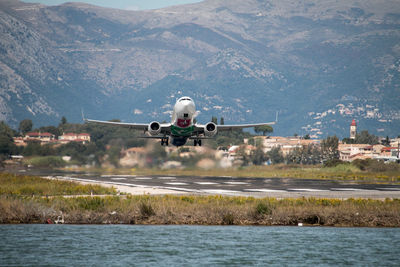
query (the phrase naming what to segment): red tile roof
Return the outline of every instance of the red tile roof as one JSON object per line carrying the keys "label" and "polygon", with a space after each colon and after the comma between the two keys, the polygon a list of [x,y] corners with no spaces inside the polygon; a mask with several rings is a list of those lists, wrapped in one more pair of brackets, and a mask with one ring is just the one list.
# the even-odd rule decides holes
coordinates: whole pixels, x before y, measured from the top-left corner
{"label": "red tile roof", "polygon": [[397,147],[384,147],[384,149],[383,147],[381,151],[389,151],[397,149]]}
{"label": "red tile roof", "polygon": [[28,136],[34,137],[33,136],[37,137],[42,136],[54,136],[53,134],[46,132],[42,133],[36,132],[32,132],[25,134]]}

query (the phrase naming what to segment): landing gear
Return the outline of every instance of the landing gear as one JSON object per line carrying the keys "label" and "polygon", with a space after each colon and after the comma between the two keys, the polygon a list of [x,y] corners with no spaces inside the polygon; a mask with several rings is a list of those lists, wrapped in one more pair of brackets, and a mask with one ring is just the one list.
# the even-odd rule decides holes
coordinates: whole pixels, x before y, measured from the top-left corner
{"label": "landing gear", "polygon": [[196,145],[201,146],[202,144],[202,143],[201,139],[194,139],[194,146],[198,146]]}
{"label": "landing gear", "polygon": [[168,146],[169,137],[168,139],[168,137],[163,137],[165,138],[161,138],[161,146],[165,146],[163,145]]}

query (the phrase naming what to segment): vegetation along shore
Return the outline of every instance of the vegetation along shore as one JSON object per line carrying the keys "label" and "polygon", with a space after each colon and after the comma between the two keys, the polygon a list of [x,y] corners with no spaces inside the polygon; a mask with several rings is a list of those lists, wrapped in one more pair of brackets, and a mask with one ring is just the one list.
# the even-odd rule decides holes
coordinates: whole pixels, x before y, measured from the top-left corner
{"label": "vegetation along shore", "polygon": [[341,226],[376,227],[400,227],[400,199],[373,200],[367,199],[319,199],[313,198],[285,199],[241,197],[205,196],[177,196],[171,195],[157,196],[143,195],[139,196],[125,195],[117,195],[116,189],[90,185],[82,185],[77,183],[44,179],[39,177],[17,175],[2,173],[0,177],[0,223],[49,223],[60,222],[72,224],[187,224],[210,225],[298,225]]}

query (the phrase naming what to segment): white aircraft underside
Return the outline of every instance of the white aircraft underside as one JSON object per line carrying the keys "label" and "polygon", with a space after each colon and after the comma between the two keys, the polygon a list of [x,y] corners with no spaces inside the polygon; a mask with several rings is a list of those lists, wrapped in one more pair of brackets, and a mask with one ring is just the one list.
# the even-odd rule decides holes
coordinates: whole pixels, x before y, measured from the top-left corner
{"label": "white aircraft underside", "polygon": [[89,123],[95,123],[99,124],[121,126],[144,131],[150,134],[147,136],[143,136],[143,138],[152,138],[161,139],[161,145],[168,145],[169,141],[176,146],[181,146],[185,145],[188,139],[193,139],[195,147],[197,145],[201,146],[202,142],[202,139],[212,139],[219,131],[223,131],[267,125],[272,125],[276,123],[274,122],[249,124],[227,125],[217,125],[213,122],[209,122],[206,124],[202,124],[194,123],[194,119],[197,115],[194,102],[190,97],[180,97],[177,101],[173,109],[171,123],[160,123],[156,121],[149,123],[131,123],[115,122],[85,119],[84,120]]}

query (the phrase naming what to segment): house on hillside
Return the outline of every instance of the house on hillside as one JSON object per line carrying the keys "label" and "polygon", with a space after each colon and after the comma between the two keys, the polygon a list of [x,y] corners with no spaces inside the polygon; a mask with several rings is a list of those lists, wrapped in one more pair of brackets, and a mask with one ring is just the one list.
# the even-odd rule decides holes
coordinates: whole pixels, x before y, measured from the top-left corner
{"label": "house on hillside", "polygon": [[386,157],[397,157],[398,155],[398,147],[386,147],[382,148],[381,152],[381,156]]}
{"label": "house on hillside", "polygon": [[264,147],[264,152],[268,152],[272,150],[274,148],[280,147],[284,156],[289,154],[291,152],[297,148],[300,148],[304,146],[308,146],[311,145],[320,147],[320,140],[316,139],[305,139],[294,137],[281,137],[277,136],[273,137],[265,136],[264,139],[263,143]]}
{"label": "house on hillside", "polygon": [[79,142],[83,144],[85,144],[91,141],[91,136],[87,133],[78,133],[80,134],[72,133],[64,133],[63,135],[59,136],[58,141],[63,144],[65,144],[71,142]]}
{"label": "house on hillside", "polygon": [[30,132],[26,134],[24,138],[23,137],[24,142],[34,141],[38,141],[42,144],[49,143],[55,141],[55,135],[47,132],[41,133],[43,132]]}
{"label": "house on hillside", "polygon": [[13,141],[16,146],[26,146],[27,144],[24,139],[23,137],[13,137]]}
{"label": "house on hillside", "polygon": [[393,147],[399,147],[400,145],[400,138],[393,138],[395,139],[391,139],[390,142],[390,146]]}
{"label": "house on hillside", "polygon": [[338,148],[340,160],[347,161],[353,161],[357,159],[379,159],[383,157],[390,156],[395,153],[391,151],[394,149],[397,151],[396,148],[385,147],[379,144],[375,145],[363,144],[339,144]]}

